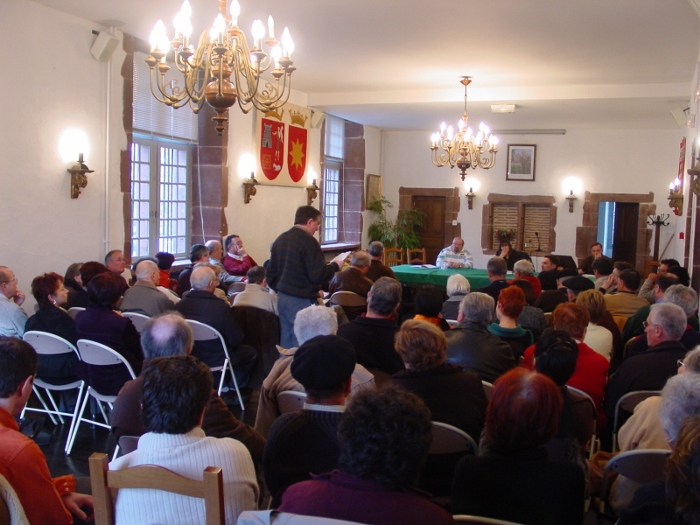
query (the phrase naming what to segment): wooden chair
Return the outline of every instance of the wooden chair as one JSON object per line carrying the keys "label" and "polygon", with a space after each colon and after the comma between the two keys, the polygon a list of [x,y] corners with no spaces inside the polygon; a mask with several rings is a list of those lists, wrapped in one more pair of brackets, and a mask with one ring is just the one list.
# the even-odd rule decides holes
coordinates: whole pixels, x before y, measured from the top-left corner
{"label": "wooden chair", "polygon": [[306,393],[295,391],[283,391],[277,394],[277,403],[281,414],[303,410],[303,406],[306,400]]}
{"label": "wooden chair", "polygon": [[115,471],[108,470],[108,459],[106,454],[96,452],[89,457],[89,466],[94,508],[95,525],[114,525],[115,519],[114,500],[110,489],[140,489],[155,489],[175,493],[180,495],[204,499],[205,525],[224,525],[225,521],[223,481],[222,468],[210,466],[204,469],[202,482],[184,477],[165,468],[153,465],[143,465]]}
{"label": "wooden chair", "polygon": [[613,431],[613,452],[619,451],[619,445],[617,439],[617,434],[621,425],[620,420],[620,411],[624,410],[627,412],[632,413],[637,405],[649,397],[657,396],[661,394],[661,391],[651,390],[641,390],[627,393],[618,400],[615,407],[612,431]]}
{"label": "wooden chair", "polygon": [[604,470],[601,487],[601,494],[597,512],[604,514],[606,510],[605,506],[610,493],[609,478],[612,471],[620,475],[642,484],[647,484],[664,477],[666,464],[670,451],[659,449],[641,449],[621,453],[611,458],[607,463]]}
{"label": "wooden chair", "polygon": [[384,264],[390,267],[403,264],[403,250],[396,248],[387,248],[384,252]]}
{"label": "wooden chair", "polygon": [[407,249],[407,260],[406,258],[408,264],[426,264],[427,262],[426,250],[423,248],[416,248],[414,249]]}
{"label": "wooden chair", "polygon": [[[67,438],[65,450],[66,454],[70,454],[81,422],[87,422],[111,430],[108,418],[103,405],[107,404],[111,409],[117,395],[105,395],[100,393],[88,383],[86,392],[81,399],[76,399],[76,406],[71,425]],[[97,342],[81,338],[78,342],[78,350],[81,360],[90,366],[103,366],[124,365],[134,380],[136,376],[127,360],[120,354],[107,346]],[[90,398],[95,399],[105,423],[84,418],[85,409]],[[117,457],[118,445],[113,456]]]}
{"label": "wooden chair", "polygon": [[627,322],[629,318],[624,316],[617,316],[613,315],[613,320],[618,327],[620,332],[621,333],[622,333]]}
{"label": "wooden chair", "polygon": [[[72,418],[74,414],[60,411],[51,393],[53,391],[62,391],[78,389],[78,400],[82,396],[84,385],[83,380],[77,380],[68,384],[56,385],[45,381],[37,376],[34,380],[33,391],[43,408],[24,407],[20,415],[21,419],[26,411],[33,411],[47,413],[54,424],[64,424],[64,416]],[[78,350],[69,341],[50,333],[38,331],[27,331],[22,338],[33,347],[39,355],[58,355],[74,353],[79,358]],[[53,408],[49,408],[39,389],[43,389],[45,394]]]}
{"label": "wooden chair", "polygon": [[149,316],[136,312],[123,312],[122,315],[130,319],[136,328],[137,332],[141,333],[141,332],[150,318]]}
{"label": "wooden chair", "polygon": [[185,319],[192,330],[195,342],[202,341],[219,340],[222,350],[222,365],[209,368],[213,372],[221,371],[221,375],[217,391],[220,396],[224,385],[226,374],[229,371],[233,380],[235,389],[238,397],[241,410],[245,410],[245,406],[236,379],[226,343],[222,335],[214,328],[204,323],[195,320]]}

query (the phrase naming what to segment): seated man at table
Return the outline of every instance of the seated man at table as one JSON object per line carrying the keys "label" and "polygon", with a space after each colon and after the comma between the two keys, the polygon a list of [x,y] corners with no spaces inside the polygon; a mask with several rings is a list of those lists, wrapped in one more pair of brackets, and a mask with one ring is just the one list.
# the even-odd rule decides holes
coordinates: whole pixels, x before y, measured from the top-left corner
{"label": "seated man at table", "polygon": [[473,268],[473,260],[471,255],[464,247],[464,243],[463,239],[459,237],[455,237],[453,240],[451,245],[441,250],[438,255],[436,263],[437,266],[442,269],[451,268]]}

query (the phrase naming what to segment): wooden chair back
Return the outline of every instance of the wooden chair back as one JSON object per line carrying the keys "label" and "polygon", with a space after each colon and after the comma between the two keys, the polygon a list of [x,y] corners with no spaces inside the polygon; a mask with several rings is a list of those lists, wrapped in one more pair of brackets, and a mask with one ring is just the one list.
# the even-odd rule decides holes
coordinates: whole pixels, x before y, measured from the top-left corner
{"label": "wooden chair back", "polygon": [[423,248],[417,248],[413,249],[407,249],[407,264],[426,264],[427,262],[426,250]]}
{"label": "wooden chair back", "polygon": [[389,267],[403,264],[403,250],[398,248],[386,248],[384,251],[384,264]]}
{"label": "wooden chair back", "polygon": [[208,467],[204,469],[202,481],[189,479],[162,467],[151,465],[143,465],[115,471],[108,470],[108,458],[106,454],[96,452],[89,457],[89,466],[94,508],[95,525],[114,525],[115,521],[114,501],[110,489],[133,488],[156,489],[191,497],[204,498],[205,525],[224,525],[225,521],[222,468],[218,467]]}
{"label": "wooden chair back", "polygon": [[330,297],[330,301],[331,305],[335,305],[351,307],[364,307],[368,304],[365,298],[358,294],[350,291],[337,291]]}

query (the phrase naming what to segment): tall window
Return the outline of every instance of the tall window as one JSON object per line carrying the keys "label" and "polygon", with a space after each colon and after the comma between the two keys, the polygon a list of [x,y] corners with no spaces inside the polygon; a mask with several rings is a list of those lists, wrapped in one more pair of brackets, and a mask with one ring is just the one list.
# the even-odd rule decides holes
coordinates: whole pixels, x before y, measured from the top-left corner
{"label": "tall window", "polygon": [[324,219],[322,225],[322,243],[327,244],[339,242],[339,222],[342,212],[343,194],[342,187],[345,132],[344,134],[345,120],[328,115],[325,121],[324,156],[323,181],[323,211]]}
{"label": "tall window", "polygon": [[134,136],[131,146],[131,217],[132,257],[152,256],[159,251],[166,251],[177,256],[186,256],[189,243],[190,205],[189,206],[192,167],[191,150],[197,139],[197,118],[188,107],[175,110],[157,101],[150,92],[149,68],[144,61],[146,54],[134,53],[134,116],[133,120]]}

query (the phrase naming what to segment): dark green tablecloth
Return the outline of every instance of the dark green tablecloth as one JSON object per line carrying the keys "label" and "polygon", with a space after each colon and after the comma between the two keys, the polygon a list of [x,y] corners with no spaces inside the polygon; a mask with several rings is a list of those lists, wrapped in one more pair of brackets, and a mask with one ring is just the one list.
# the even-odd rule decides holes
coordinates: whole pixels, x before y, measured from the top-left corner
{"label": "dark green tablecloth", "polygon": [[424,284],[430,284],[445,287],[449,276],[458,273],[463,275],[469,280],[471,291],[483,287],[490,284],[486,270],[478,269],[438,269],[424,268],[408,265],[399,265],[392,268],[398,280],[403,284],[418,286]]}

